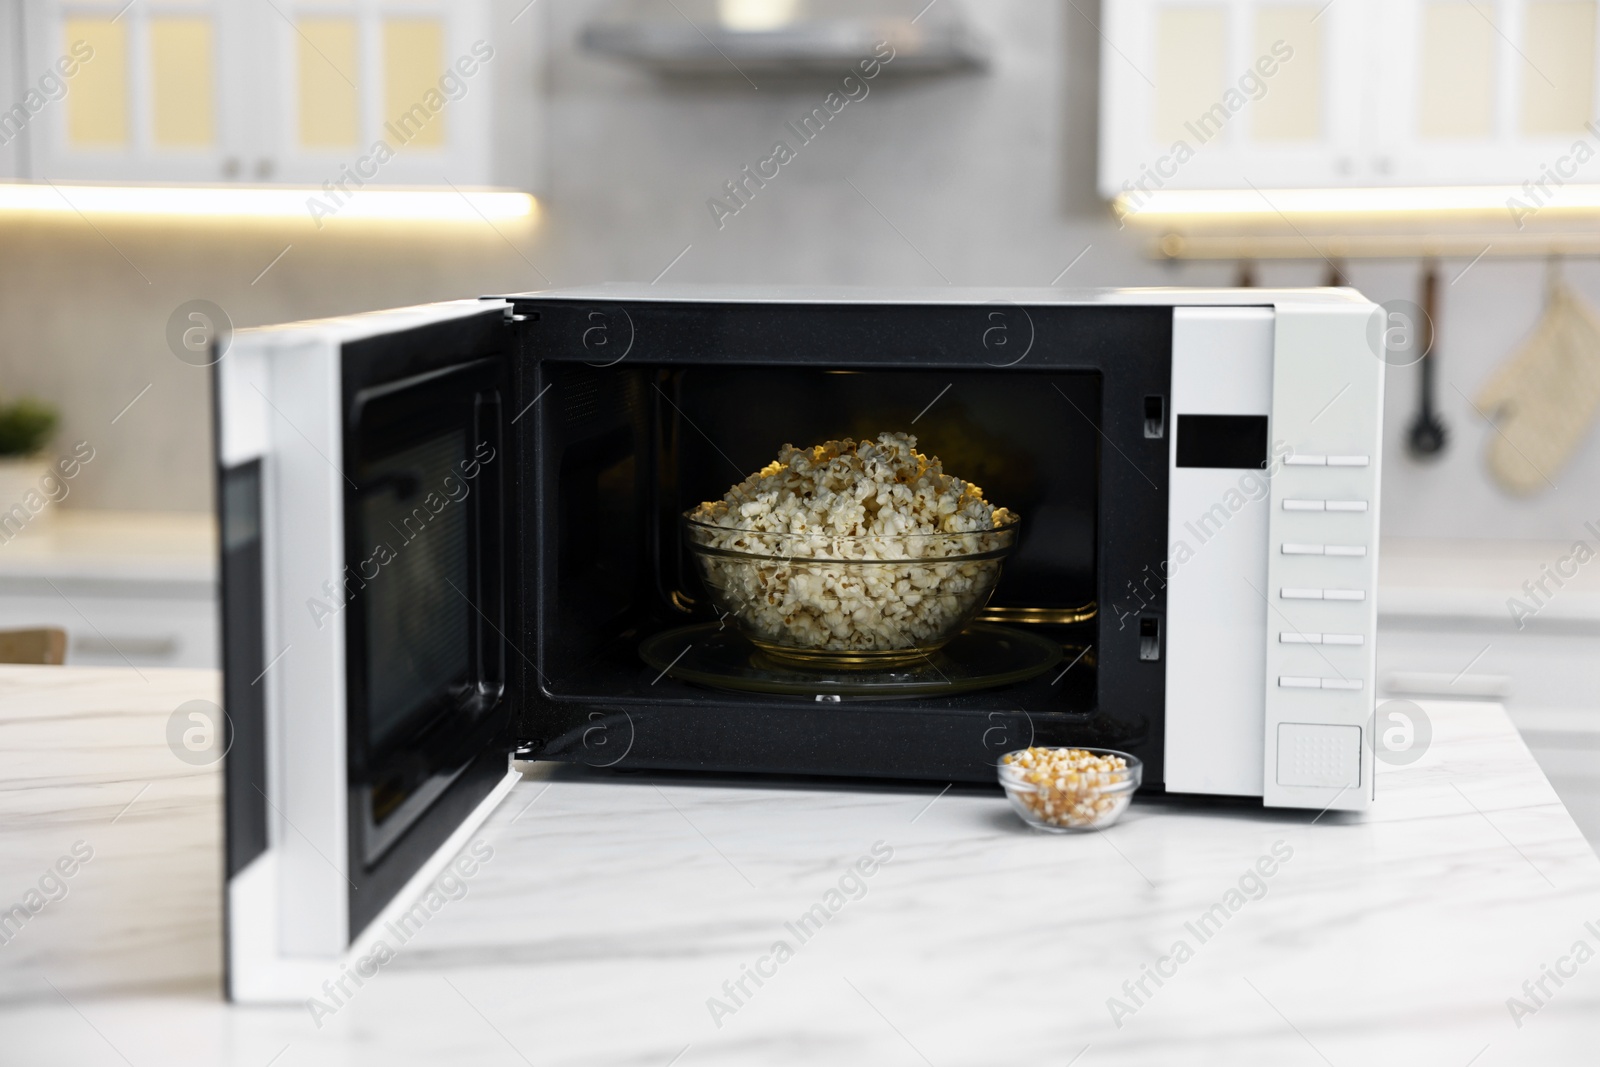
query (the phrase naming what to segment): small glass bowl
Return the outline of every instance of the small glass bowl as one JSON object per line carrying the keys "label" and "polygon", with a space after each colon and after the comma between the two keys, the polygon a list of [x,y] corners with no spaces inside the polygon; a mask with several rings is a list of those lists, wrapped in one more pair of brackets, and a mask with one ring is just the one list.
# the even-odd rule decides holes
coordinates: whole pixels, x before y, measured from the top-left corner
{"label": "small glass bowl", "polygon": [[1051,752],[1079,751],[1100,757],[1121,757],[1127,766],[1113,772],[1079,776],[1080,781],[1058,790],[1053,783],[1035,783],[1026,779],[1027,768],[1014,761],[1030,750],[1024,749],[1008,753],[997,763],[998,779],[1014,809],[1031,826],[1038,830],[1061,833],[1102,829],[1116,822],[1128,807],[1142,780],[1142,761],[1126,752],[1100,748],[1051,748]]}
{"label": "small glass bowl", "polygon": [[953,639],[985,606],[1016,543],[1019,525],[1017,519],[992,530],[974,532],[837,537],[823,534],[748,531],[698,522],[686,514],[683,519],[684,537],[716,610],[764,653],[814,669],[883,668],[921,661]]}

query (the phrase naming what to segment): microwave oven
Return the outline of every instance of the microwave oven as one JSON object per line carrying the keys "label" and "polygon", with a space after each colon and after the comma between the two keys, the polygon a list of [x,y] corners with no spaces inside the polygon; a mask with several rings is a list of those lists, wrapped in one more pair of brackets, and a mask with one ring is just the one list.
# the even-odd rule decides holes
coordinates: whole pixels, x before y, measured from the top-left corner
{"label": "microwave oven", "polygon": [[[1114,748],[1143,759],[1145,792],[1258,798],[1267,806],[1360,810],[1373,799],[1373,683],[1383,371],[1379,309],[1352,290],[858,290],[604,286],[457,302],[239,332],[214,369],[226,732],[226,933],[229,995],[240,1000],[299,999],[371,945],[390,915],[439,872],[515,782],[512,759],[568,761],[609,768],[993,783],[998,755],[1031,744]],[[1028,651],[1026,670],[929,659],[899,688],[768,668],[712,608],[683,539],[680,515],[771,462],[779,448],[910,431],[922,450],[1020,516],[1019,539],[975,628],[1005,654]]]}

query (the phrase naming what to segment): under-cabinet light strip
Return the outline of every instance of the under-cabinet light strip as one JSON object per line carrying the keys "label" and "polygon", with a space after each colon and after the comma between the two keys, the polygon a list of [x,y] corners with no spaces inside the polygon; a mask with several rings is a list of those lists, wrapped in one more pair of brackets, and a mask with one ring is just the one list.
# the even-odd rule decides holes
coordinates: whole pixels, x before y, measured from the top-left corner
{"label": "under-cabinet light strip", "polygon": [[0,183],[0,214],[9,212],[131,216],[304,218],[320,223],[327,219],[360,219],[482,222],[527,217],[535,214],[536,202],[528,193],[500,190],[482,190],[374,188],[354,190],[348,195],[312,187],[274,186],[127,186],[51,183]]}
{"label": "under-cabinet light strip", "polygon": [[1115,198],[1114,207],[1120,217],[1139,219],[1206,216],[1267,217],[1290,216],[1347,216],[1438,215],[1499,213],[1516,222],[1539,213],[1600,213],[1600,185],[1567,184],[1558,187],[1480,186],[1171,190],[1124,192]]}

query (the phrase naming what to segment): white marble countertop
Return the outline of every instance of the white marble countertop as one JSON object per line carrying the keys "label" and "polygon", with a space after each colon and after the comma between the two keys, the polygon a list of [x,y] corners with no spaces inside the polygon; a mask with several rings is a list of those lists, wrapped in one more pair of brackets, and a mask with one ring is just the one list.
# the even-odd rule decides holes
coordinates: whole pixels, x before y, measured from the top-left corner
{"label": "white marble countertop", "polygon": [[[1055,1064],[1493,1065],[1593,1063],[1600,1036],[1600,961],[1571,957],[1576,941],[1600,951],[1600,866],[1498,705],[1428,704],[1435,740],[1418,763],[1380,769],[1377,806],[1365,817],[1142,799],[1107,833],[1050,837],[1025,830],[997,794],[926,788],[847,789],[674,777],[610,776],[537,764],[474,839],[492,853],[376,976],[320,1021],[307,1008],[233,1008],[219,999],[217,775],[172,757],[164,740],[169,713],[186,699],[215,699],[216,675],[200,672],[0,668],[0,908],[20,899],[80,840],[94,855],[0,950],[0,1062],[166,1065],[633,1064]],[[1135,999],[1125,989],[1182,940],[1192,953]],[[1239,906],[1204,939],[1189,927],[1216,904]],[[816,903],[837,909],[803,940],[791,926]],[[1243,875],[1277,851],[1271,874],[1231,901]],[[735,998],[724,989],[757,965],[772,975]],[[876,848],[880,860],[869,879],[848,876]],[[1545,965],[1576,972],[1559,986],[1540,972]],[[1115,1024],[1107,1000],[1115,996],[1134,1010]],[[1543,981],[1549,994],[1532,1003],[1522,983]],[[1538,1009],[1514,1020],[1509,997]]]}

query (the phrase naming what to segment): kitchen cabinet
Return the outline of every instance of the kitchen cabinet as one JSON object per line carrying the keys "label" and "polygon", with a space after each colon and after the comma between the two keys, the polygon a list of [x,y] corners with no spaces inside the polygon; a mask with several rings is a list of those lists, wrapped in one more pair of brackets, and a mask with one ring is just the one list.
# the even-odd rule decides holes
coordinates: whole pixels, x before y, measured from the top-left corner
{"label": "kitchen cabinet", "polygon": [[213,520],[205,514],[122,513],[64,509],[49,516],[43,527],[32,527],[5,541],[0,557],[0,630],[52,626],[68,632],[67,665],[125,668],[214,667],[218,664],[216,545]]}
{"label": "kitchen cabinet", "polygon": [[18,0],[0,0],[0,180],[14,179],[20,174],[22,141],[15,126],[16,119],[9,113],[16,95],[15,90],[20,84],[23,53],[21,12]]}
{"label": "kitchen cabinet", "polygon": [[1319,11],[1321,4],[1264,4],[1200,0],[1133,0],[1106,6],[1101,63],[1102,93],[1100,187],[1105,196],[1168,188],[1236,188],[1336,184],[1358,172],[1362,130],[1363,40],[1368,31],[1361,0],[1343,0]]}
{"label": "kitchen cabinet", "polygon": [[[1600,843],[1600,708],[1600,576],[1581,569],[1557,586],[1546,575],[1572,552],[1572,543],[1387,540],[1381,554],[1377,656],[1379,710],[1387,700],[1487,700],[1503,704],[1562,801],[1591,842]],[[1531,582],[1544,582],[1543,606],[1523,586]],[[1524,618],[1512,615],[1513,600],[1536,610]]]}
{"label": "kitchen cabinet", "polygon": [[[1600,152],[1600,141],[1585,126],[1596,114],[1597,5],[1589,0],[1503,0],[1474,3],[1446,2],[1384,4],[1380,9],[1382,32],[1371,36],[1372,69],[1380,74],[1381,93],[1370,104],[1369,123],[1375,152],[1390,162],[1389,179],[1404,185],[1501,184],[1517,186],[1542,178],[1548,168],[1562,168],[1561,180],[1600,180],[1600,162],[1583,168],[1580,164]],[[1578,141],[1588,145],[1582,160],[1567,160]]]}
{"label": "kitchen cabinet", "polygon": [[320,0],[316,3],[199,0],[24,0],[24,78],[35,82],[59,70],[65,91],[29,118],[26,176],[37,179],[313,184],[489,185],[493,49],[488,0]]}
{"label": "kitchen cabinet", "polygon": [[1343,0],[1285,4],[1226,0],[1129,0],[1106,5],[1102,54],[1100,190],[1107,197],[1165,188],[1181,189],[1473,184],[1520,185],[1558,167],[1563,180],[1597,180],[1600,163],[1582,166],[1600,147],[1584,124],[1596,114],[1597,4],[1589,0]]}

